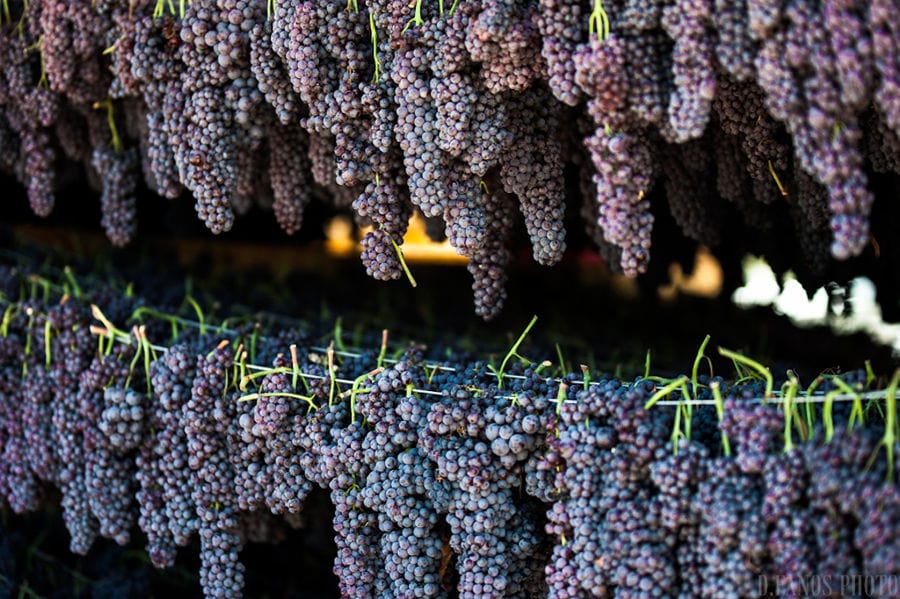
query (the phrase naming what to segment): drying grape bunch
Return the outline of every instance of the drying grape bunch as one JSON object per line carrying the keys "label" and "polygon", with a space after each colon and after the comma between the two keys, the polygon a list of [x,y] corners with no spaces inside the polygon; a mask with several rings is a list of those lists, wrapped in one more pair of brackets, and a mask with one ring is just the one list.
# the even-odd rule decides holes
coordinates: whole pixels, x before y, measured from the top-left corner
{"label": "drying grape bunch", "polygon": [[[900,572],[900,463],[896,462],[898,373],[880,399],[837,402],[833,392],[851,396],[875,385],[866,370],[815,378],[817,404],[803,403],[795,376],[785,381],[779,402],[771,394],[772,382],[750,376],[733,383],[703,374],[660,382],[656,376],[628,381],[587,371],[551,377],[545,363],[430,361],[419,344],[389,352],[316,348],[308,336],[248,328],[243,332],[171,330],[165,313],[135,310],[142,301],[86,287],[79,299],[4,300],[0,345],[0,515],[23,514],[60,505],[72,552],[86,555],[100,536],[126,546],[136,531],[154,567],[172,567],[178,552],[199,551],[199,581],[206,598],[241,597],[246,573],[239,554],[247,543],[279,543],[278,525],[297,527],[312,492],[319,488],[333,505],[334,571],[344,597],[748,597],[767,593],[802,597],[808,580],[896,580]],[[104,314],[150,314],[150,320],[126,334]],[[16,289],[21,280],[6,270],[1,288]]]}
{"label": "drying grape bunch", "polygon": [[[794,266],[820,274],[835,262],[879,249],[872,236],[870,218],[877,195],[889,195],[900,168],[900,34],[895,0],[737,0],[415,0],[412,4],[395,0],[195,0],[186,3],[157,0],[5,0],[0,36],[0,168],[22,181],[34,213],[47,216],[54,208],[56,172],[65,162],[79,163],[102,192],[103,227],[114,245],[128,244],[135,232],[135,186],[140,178],[161,197],[192,196],[198,216],[214,234],[226,231],[255,204],[271,210],[287,234],[298,230],[311,197],[323,196],[354,212],[358,224],[374,227],[361,245],[365,269],[376,279],[400,278],[399,246],[414,211],[444,224],[443,236],[470,262],[477,313],[491,319],[502,307],[511,231],[522,220],[536,263],[558,263],[566,248],[566,211],[582,213],[586,230],[614,270],[635,277],[648,269],[655,224],[666,209],[686,237],[713,246],[738,222],[762,231],[789,211],[794,230],[779,234],[778,245]],[[581,185],[566,184],[571,172]],[[670,248],[655,247],[665,259]]]}

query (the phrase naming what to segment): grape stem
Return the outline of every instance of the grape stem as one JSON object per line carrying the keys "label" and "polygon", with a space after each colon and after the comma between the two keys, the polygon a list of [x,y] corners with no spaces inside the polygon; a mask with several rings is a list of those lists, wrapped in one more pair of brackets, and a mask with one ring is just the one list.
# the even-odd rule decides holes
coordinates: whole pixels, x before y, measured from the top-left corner
{"label": "grape stem", "polygon": [[848,423],[848,431],[853,429],[857,420],[859,421],[859,425],[864,425],[864,412],[861,399],[858,392],[851,387],[844,381],[837,376],[832,376],[832,380],[836,387],[843,393],[853,396],[853,405]]}
{"label": "grape stem", "polygon": [[780,192],[783,197],[787,198],[789,195],[776,171],[775,170],[772,161],[768,160],[767,162],[769,171],[777,186]]}
{"label": "grape stem", "polygon": [[378,83],[381,76],[381,62],[378,56],[377,46],[378,44],[377,30],[374,19],[373,13],[370,10],[369,15],[369,22],[371,34],[372,52],[374,67],[373,83]]}
{"label": "grape stem", "polygon": [[602,0],[594,0],[593,9],[589,19],[589,34],[592,35],[596,33],[599,40],[603,41],[610,35],[610,23],[609,18],[603,6]]}
{"label": "grape stem", "polygon": [[22,371],[21,376],[23,380],[26,377],[28,368],[28,357],[31,353],[32,331],[34,320],[34,313],[30,308],[26,310],[28,316],[28,320],[26,338],[23,354],[26,358],[22,364]]}
{"label": "grape stem", "polygon": [[329,380],[329,395],[328,404],[330,408],[333,404],[336,390],[334,354],[334,341],[327,347],[327,357]]}
{"label": "grape stem", "polygon": [[757,373],[760,377],[766,381],[765,394],[765,398],[769,398],[773,396],[774,381],[771,372],[759,362],[733,351],[720,347],[718,351],[723,356],[748,367]]}
{"label": "grape stem", "polygon": [[785,390],[783,392],[783,403],[782,407],[784,414],[784,452],[787,453],[793,450],[794,446],[792,433],[794,414],[795,410],[794,405],[794,400],[796,396],[799,384],[796,376],[791,375],[789,381],[785,383]]}
{"label": "grape stem", "polygon": [[383,329],[382,334],[382,340],[378,356],[376,365],[378,368],[382,368],[386,354],[389,333],[388,329]]}
{"label": "grape stem", "polygon": [[896,395],[900,381],[900,369],[896,369],[889,385],[886,390],[885,408],[886,408],[885,430],[883,438],[876,447],[866,465],[866,469],[871,468],[880,448],[884,447],[887,459],[887,481],[893,484],[894,478],[894,453],[895,443],[898,437],[897,401]]}
{"label": "grape stem", "polygon": [[559,360],[560,372],[559,376],[562,377],[568,372],[562,352],[560,345],[556,342],[555,347],[556,351],[558,360]]}
{"label": "grape stem", "polygon": [[658,389],[650,398],[649,398],[644,407],[647,411],[651,408],[660,400],[681,387],[686,386],[687,378],[686,376],[681,376]]}
{"label": "grape stem", "polygon": [[293,399],[297,399],[305,401],[312,409],[316,409],[316,405],[313,401],[311,396],[304,396],[296,393],[280,392],[266,392],[262,393],[257,392],[243,395],[236,400],[240,402],[252,401],[270,397],[285,397]]}
{"label": "grape stem", "polygon": [[559,385],[557,393],[556,410],[557,415],[559,415],[561,411],[561,407],[565,402],[567,395],[567,386],[565,382],[561,381]]}
{"label": "grape stem", "polygon": [[[724,416],[724,403],[721,392],[719,381],[712,381],[710,386],[714,399],[718,419],[720,424]],[[724,455],[729,457],[731,454],[731,449],[729,440],[725,432],[721,431],[722,446]]]}
{"label": "grape stem", "polygon": [[398,257],[402,270],[413,288],[417,288],[417,283],[408,266],[400,246],[394,239],[392,235],[380,224],[380,228],[386,235]]}
{"label": "grape stem", "polygon": [[[158,18],[162,16],[165,12],[165,8],[166,0],[157,0],[154,9],[153,14],[153,18]],[[175,14],[174,7],[172,0],[168,0],[169,9],[171,14]]]}
{"label": "grape stem", "polygon": [[701,361],[705,358],[710,362],[710,369],[712,370],[711,362],[705,355],[705,350],[711,338],[709,334],[707,334],[704,339],[699,348],[692,366],[692,373],[691,380],[693,397],[696,399],[698,395],[699,388],[698,379],[698,372]]}
{"label": "grape stem", "polygon": [[189,294],[185,299],[185,300],[194,310],[197,316],[199,324],[199,333],[201,336],[205,335],[206,328],[204,318],[203,312],[197,301]]}
{"label": "grape stem", "polygon": [[415,0],[415,10],[414,17],[407,22],[401,33],[405,34],[411,25],[419,26],[424,25],[424,21],[421,15],[422,4],[422,0]]}
{"label": "grape stem", "polygon": [[51,365],[51,360],[52,356],[51,349],[51,342],[52,326],[50,320],[46,318],[44,326],[44,334],[45,356],[45,364],[48,369]]}
{"label": "grape stem", "polygon": [[127,333],[115,327],[96,305],[92,304],[91,309],[92,316],[102,324],[106,336],[110,338],[116,338],[121,341],[124,340],[125,344],[130,344],[130,337]]}
{"label": "grape stem", "polygon": [[[169,12],[174,16],[176,13],[173,0],[157,0],[154,9],[153,18],[158,18],[164,15],[166,5],[168,5]],[[185,0],[179,0],[179,5],[178,14],[180,18],[184,18],[185,8]],[[270,2],[274,5],[274,0],[267,0],[267,7]],[[188,0],[188,4],[192,4],[192,0]]]}
{"label": "grape stem", "polygon": [[108,126],[111,134],[111,141],[113,149],[117,154],[121,153],[123,149],[123,145],[115,122],[114,113],[114,106],[111,98],[107,97],[105,100],[93,103],[93,108],[98,110],[101,109],[106,109]]}
{"label": "grape stem", "polygon": [[16,304],[10,303],[6,308],[3,315],[2,322],[0,322],[0,335],[4,338],[8,337],[9,327],[11,321],[14,314],[17,309]]}
{"label": "grape stem", "polygon": [[353,383],[350,390],[341,393],[339,397],[343,398],[349,395],[350,399],[351,424],[356,423],[356,396],[360,394],[367,394],[372,392],[375,388],[361,388],[362,382],[381,373],[384,369],[379,367],[372,371],[361,375],[356,378]]}
{"label": "grape stem", "polygon": [[518,349],[530,331],[536,323],[538,319],[537,315],[534,315],[523,331],[511,347],[501,363],[500,367],[494,373],[498,380],[498,389],[502,388],[504,374],[506,366],[510,359],[514,356],[524,360],[522,356],[518,354]]}
{"label": "grape stem", "polygon": [[333,342],[337,348],[340,353],[346,353],[347,349],[343,341],[342,318],[336,318],[333,330]]}
{"label": "grape stem", "polygon": [[26,52],[37,50],[39,54],[40,64],[40,77],[36,87],[48,87],[48,82],[42,46],[43,40],[43,36],[40,36],[34,44],[25,49]]}
{"label": "grape stem", "polygon": [[113,44],[106,48],[102,51],[102,55],[107,55],[111,54],[117,50],[118,46],[125,38],[124,34],[117,38]]}
{"label": "grape stem", "polygon": [[15,30],[20,37],[22,37],[24,33],[24,26],[28,10],[28,0],[23,0],[22,6],[23,10],[15,27]]}
{"label": "grape stem", "polygon": [[129,387],[136,366],[138,362],[143,356],[145,347],[143,343],[140,342],[139,326],[134,325],[132,331],[133,336],[136,342],[136,347],[135,354],[130,364],[128,375],[125,382],[125,388]]}
{"label": "grape stem", "polygon": [[545,360],[539,364],[535,369],[534,373],[537,375],[538,374],[544,369],[549,367],[553,365],[552,361],[547,360]]}
{"label": "grape stem", "polygon": [[66,278],[70,284],[74,295],[75,299],[80,299],[82,294],[81,289],[77,282],[72,269],[70,266],[66,266],[63,271]]}

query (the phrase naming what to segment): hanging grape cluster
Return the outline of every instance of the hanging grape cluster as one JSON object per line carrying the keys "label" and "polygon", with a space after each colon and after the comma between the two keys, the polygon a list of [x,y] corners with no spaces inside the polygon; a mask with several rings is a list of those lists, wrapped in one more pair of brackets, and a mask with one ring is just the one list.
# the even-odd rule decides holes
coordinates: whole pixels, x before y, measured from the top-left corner
{"label": "hanging grape cluster", "polygon": [[456,0],[366,0],[330,1],[196,0],[186,3],[145,0],[5,0],[0,37],[0,167],[22,180],[34,213],[45,216],[53,210],[56,173],[62,160],[80,163],[102,193],[103,227],[114,245],[126,245],[136,234],[135,186],[140,178],[162,197],[192,196],[198,216],[214,234],[232,229],[235,217],[258,205],[271,208],[281,228],[291,234],[302,226],[304,209],[320,187],[336,206],[352,208],[359,224],[373,227],[362,242],[362,260],[369,275],[385,281],[403,276],[399,248],[413,212],[444,222],[443,236],[470,262],[477,312],[488,319],[500,311],[510,235],[520,213],[537,264],[558,263],[566,248],[567,164],[582,170],[585,226],[613,268],[633,277],[647,270],[655,221],[664,205],[650,207],[655,190],[687,237],[714,246],[723,235],[722,211],[731,205],[752,225],[765,224],[774,204],[790,201],[798,253],[812,272],[861,253],[871,244],[870,219],[876,194],[872,173],[900,171],[900,39],[893,0],[792,0],[788,2],[697,0]]}

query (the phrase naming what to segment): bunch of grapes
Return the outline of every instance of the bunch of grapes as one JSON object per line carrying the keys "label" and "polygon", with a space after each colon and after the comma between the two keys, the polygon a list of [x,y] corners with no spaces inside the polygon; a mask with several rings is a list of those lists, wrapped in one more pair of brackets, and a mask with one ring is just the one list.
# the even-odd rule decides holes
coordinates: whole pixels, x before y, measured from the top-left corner
{"label": "bunch of grapes", "polygon": [[[283,524],[294,526],[317,486],[333,504],[334,572],[345,595],[422,597],[475,596],[749,595],[764,585],[805,575],[897,573],[899,497],[895,483],[900,467],[884,457],[893,420],[863,407],[787,406],[758,400],[766,391],[765,381],[698,377],[694,393],[702,401],[721,395],[721,415],[713,406],[655,405],[661,384],[647,377],[631,381],[587,372],[550,377],[546,363],[427,362],[423,347],[411,345],[390,361],[383,351],[315,354],[304,335],[264,330],[262,340],[244,330],[220,336],[184,332],[172,341],[153,318],[127,335],[109,320],[128,320],[141,300],[83,288],[82,299],[4,300],[0,363],[0,509],[25,514],[59,500],[73,553],[87,553],[99,535],[123,544],[139,529],[154,566],[172,567],[178,551],[199,537],[201,586],[207,597],[240,597],[245,576],[239,553],[246,542],[280,542]],[[820,380],[821,392],[867,388],[865,371]],[[15,290],[18,274],[0,272],[4,290]],[[248,354],[272,367],[250,365]]]}

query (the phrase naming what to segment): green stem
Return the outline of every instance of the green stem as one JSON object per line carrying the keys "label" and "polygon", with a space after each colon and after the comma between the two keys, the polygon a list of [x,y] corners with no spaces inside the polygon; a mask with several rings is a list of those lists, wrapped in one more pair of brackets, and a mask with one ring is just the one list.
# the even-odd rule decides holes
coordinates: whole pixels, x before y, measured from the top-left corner
{"label": "green stem", "polygon": [[382,369],[387,350],[387,345],[389,332],[388,329],[383,329],[382,334],[382,340],[379,353],[377,359],[376,367]]}
{"label": "green stem", "polygon": [[410,25],[414,24],[418,26],[424,25],[424,21],[421,15],[422,0],[416,0],[414,17],[409,20],[401,32],[404,35],[410,26]]}
{"label": "green stem", "polygon": [[565,376],[568,372],[562,352],[561,348],[559,343],[555,343],[555,348],[559,362],[560,369],[559,374],[560,378],[561,377]]}
{"label": "green stem", "polygon": [[247,382],[252,382],[259,378],[264,378],[272,374],[292,374],[293,370],[289,368],[281,367],[273,368],[275,367],[260,370],[244,376],[243,379]]}
{"label": "green stem", "polygon": [[126,344],[130,344],[130,339],[129,334],[121,330],[114,326],[96,305],[92,304],[91,307],[92,316],[102,323],[108,337],[115,337],[120,340],[124,339]]}
{"label": "green stem", "polygon": [[306,396],[295,393],[281,392],[267,392],[263,393],[256,392],[244,395],[243,395],[236,400],[242,402],[258,400],[262,398],[273,397],[284,397],[302,400],[314,409],[316,408],[312,396]]}
{"label": "green stem", "polygon": [[[720,424],[724,417],[724,403],[721,391],[719,381],[713,381],[710,386],[714,399],[718,419]],[[731,454],[731,449],[729,440],[725,432],[721,431],[722,446],[724,455],[729,457]]]}
{"label": "green stem", "polygon": [[16,33],[21,37],[23,36],[24,32],[24,27],[28,10],[28,0],[23,0],[23,9],[15,28]]}
{"label": "green stem", "polygon": [[[360,389],[361,384],[367,379],[375,376],[384,370],[382,368],[378,368],[370,372],[359,376],[354,381],[349,392],[350,400],[351,424],[355,423],[356,417],[356,396],[361,393],[371,393],[373,389],[372,388]],[[341,393],[341,397],[345,396]]]}
{"label": "green stem", "polygon": [[9,326],[12,319],[14,313],[17,309],[16,304],[11,303],[5,308],[3,316],[2,323],[0,323],[0,335],[5,338],[8,336],[9,330]]}
{"label": "green stem", "polygon": [[206,331],[206,327],[203,312],[197,301],[190,295],[187,295],[185,299],[191,306],[194,310],[197,316],[199,325],[199,335],[204,336]]}
{"label": "green stem", "polygon": [[692,389],[693,398],[698,398],[698,391],[699,387],[698,382],[698,374],[699,366],[704,356],[705,350],[710,340],[710,335],[707,334],[704,339],[699,348],[692,366],[692,373],[691,377]]}
{"label": "green stem", "polygon": [[858,392],[837,376],[833,376],[832,381],[840,391],[853,397],[853,405],[848,423],[848,431],[852,431],[856,425],[856,421],[859,420],[859,425],[864,425],[864,417],[861,397]]}
{"label": "green stem", "polygon": [[599,40],[604,40],[610,35],[610,21],[608,15],[604,9],[602,0],[594,0],[592,13],[589,18],[589,34],[592,35],[596,34]]}
{"label": "green stem", "polygon": [[794,410],[794,401],[798,387],[798,380],[793,376],[785,385],[786,390],[783,394],[784,428],[784,452],[786,453],[794,449],[794,445],[792,435],[792,426]]}
{"label": "green stem", "polygon": [[246,384],[248,380],[246,373],[246,362],[247,354],[244,350],[239,357],[238,364],[238,372],[237,374],[239,383],[238,384],[238,389],[242,391],[246,390]]}
{"label": "green stem", "polygon": [[722,355],[748,367],[759,374],[766,382],[765,393],[765,398],[770,398],[773,394],[774,381],[771,372],[760,363],[750,358],[733,351],[720,347],[718,351]]}
{"label": "green stem", "polygon": [[134,328],[134,334],[136,342],[136,349],[135,354],[131,362],[128,375],[125,382],[125,386],[126,390],[130,386],[130,382],[136,365],[139,359],[143,357],[144,351],[144,344],[140,340],[140,335],[137,325]]}
{"label": "green stem", "polygon": [[297,348],[296,344],[291,344],[289,347],[292,359],[292,389],[296,389],[297,383],[298,378],[300,373],[299,364],[297,353]]}
{"label": "green stem", "polygon": [[140,326],[139,330],[141,338],[141,343],[144,349],[144,364],[146,380],[147,393],[148,397],[153,397],[152,387],[151,366],[151,362],[157,359],[155,352],[152,347],[146,334],[146,330],[144,326]]}
{"label": "green stem", "polygon": [[171,328],[173,340],[177,338],[178,332],[178,326],[181,321],[181,319],[176,316],[163,313],[159,311],[145,306],[141,306],[134,311],[128,321],[141,321],[141,317],[146,314],[152,318],[165,321],[169,323]]}
{"label": "green stem", "polygon": [[557,398],[556,413],[558,416],[561,412],[563,404],[565,403],[567,391],[567,386],[565,382],[561,380],[557,393]]}
{"label": "green stem", "polygon": [[774,166],[771,160],[768,160],[768,169],[779,190],[779,191],[783,197],[787,197],[789,195],[776,171],[775,172]]}
{"label": "green stem", "polygon": [[378,43],[377,30],[373,14],[370,8],[369,15],[369,22],[371,34],[372,53],[374,65],[374,70],[373,83],[378,83],[381,76],[381,62],[379,58],[377,49]]}
{"label": "green stem", "polygon": [[539,318],[535,314],[513,345],[503,360],[497,373],[498,383],[498,389],[502,388],[504,372],[508,361],[514,356],[518,356],[518,349],[530,331],[536,323]]}
{"label": "green stem", "polygon": [[[426,380],[429,385],[430,385],[432,381],[434,376],[438,370],[439,369],[437,364],[433,365],[430,372],[426,372]],[[427,370],[427,365],[426,368]]]}
{"label": "green stem", "polygon": [[106,109],[107,117],[107,123],[110,131],[113,150],[117,153],[121,153],[123,149],[123,145],[115,122],[114,111],[114,105],[112,99],[108,97],[104,100],[93,104],[93,109]]}
{"label": "green stem", "polygon": [[691,438],[692,417],[693,411],[693,404],[692,399],[688,392],[686,382],[681,388],[683,403],[681,407],[684,413],[685,418],[684,429],[684,436],[689,442]]}
{"label": "green stem", "polygon": [[678,443],[681,433],[681,418],[682,412],[679,405],[679,409],[675,409],[675,415],[672,434],[670,438],[672,442],[672,447],[673,455],[677,455],[678,449]]}
{"label": "green stem", "polygon": [[870,387],[875,380],[876,376],[873,370],[870,360],[865,360],[864,364],[865,364],[866,379],[865,386],[866,388],[870,388]]}
{"label": "green stem", "polygon": [[339,352],[346,353],[347,349],[343,341],[342,317],[338,317],[335,321],[333,333],[333,343]]}
{"label": "green stem", "polygon": [[81,289],[75,277],[72,269],[69,265],[64,268],[64,274],[72,288],[75,299],[80,299],[82,294]]}
{"label": "green stem", "polygon": [[329,395],[328,404],[330,408],[333,404],[336,388],[334,357],[334,342],[328,346],[327,353],[329,380]]}
{"label": "green stem", "polygon": [[260,325],[257,323],[253,328],[250,339],[250,359],[253,364],[256,360],[256,353],[257,345],[259,337]]}
{"label": "green stem", "polygon": [[398,257],[402,270],[413,288],[417,288],[417,283],[408,266],[400,246],[394,239],[392,235],[384,229],[384,225],[379,225],[387,236],[392,246]]}
{"label": "green stem", "polygon": [[[546,368],[547,368],[553,365],[552,361],[545,360],[539,364],[535,369],[534,374],[537,375]],[[489,367],[496,376],[496,370],[489,366]]]}
{"label": "green stem", "polygon": [[22,361],[22,379],[26,376],[28,368],[28,362],[27,358],[31,355],[32,331],[34,319],[34,314],[29,307],[27,311],[29,317],[26,332],[26,340],[24,350],[24,355],[26,359]]}
{"label": "green stem", "polygon": [[51,364],[52,357],[51,350],[51,324],[49,319],[46,318],[44,328],[45,360],[45,364],[48,369]]}
{"label": "green stem", "polygon": [[866,465],[866,469],[870,469],[874,461],[880,448],[883,447],[885,451],[887,459],[887,480],[890,484],[894,482],[894,448],[900,431],[898,431],[897,404],[896,392],[900,384],[900,369],[897,369],[894,374],[886,390],[886,395],[885,399],[886,407],[886,412],[885,431],[882,439],[876,447]]}
{"label": "green stem", "polygon": [[823,424],[825,431],[825,438],[826,442],[830,442],[832,439],[834,434],[833,417],[833,406],[836,396],[840,394],[840,390],[835,389],[826,394],[823,412]]}
{"label": "green stem", "polygon": [[649,410],[661,399],[667,396],[677,389],[686,384],[687,378],[686,376],[681,376],[656,391],[645,404],[645,409]]}

